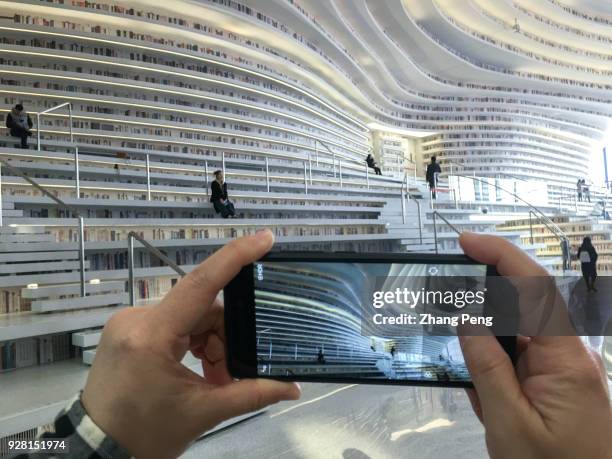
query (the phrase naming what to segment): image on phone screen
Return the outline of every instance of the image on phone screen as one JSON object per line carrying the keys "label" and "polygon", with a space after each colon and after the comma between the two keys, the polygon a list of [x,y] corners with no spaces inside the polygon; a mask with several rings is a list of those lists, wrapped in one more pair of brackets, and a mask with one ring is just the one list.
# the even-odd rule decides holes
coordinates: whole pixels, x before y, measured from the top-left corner
{"label": "image on phone screen", "polygon": [[[345,379],[426,381],[431,382],[469,382],[470,378],[462,355],[457,336],[435,336],[435,327],[418,324],[400,336],[380,336],[364,333],[363,316],[371,305],[372,288],[389,291],[407,287],[414,290],[430,287],[430,279],[440,276],[446,278],[456,276],[484,285],[488,266],[476,264],[394,263],[260,261],[253,268],[256,333],[257,371],[259,376],[281,377],[285,376]],[[372,279],[378,279],[375,287]]]}

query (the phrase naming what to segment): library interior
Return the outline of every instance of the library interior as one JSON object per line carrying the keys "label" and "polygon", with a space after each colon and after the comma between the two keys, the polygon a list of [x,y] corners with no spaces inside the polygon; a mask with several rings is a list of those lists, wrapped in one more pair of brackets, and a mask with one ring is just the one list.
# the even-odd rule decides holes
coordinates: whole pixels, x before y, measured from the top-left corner
{"label": "library interior", "polygon": [[[104,324],[142,317],[171,301],[166,296],[186,275],[195,278],[205,260],[231,242],[247,236],[254,254],[266,229],[274,235],[274,251],[404,254],[455,255],[466,253],[465,232],[497,236],[558,283],[560,293],[582,287],[598,305],[600,330],[579,330],[578,342],[598,363],[608,402],[612,378],[612,293],[605,279],[612,274],[612,178],[608,174],[608,153],[612,153],[612,3],[592,0],[181,0],[0,0],[0,457],[11,457],[20,441],[31,450],[37,439],[54,437],[58,413],[77,403],[82,411],[94,410],[94,401],[78,402],[78,394],[93,387],[96,367],[108,364],[111,337]],[[220,416],[174,449],[151,451],[119,441],[106,451],[85,453],[84,445],[109,445],[113,434],[97,424],[102,440],[75,439],[65,457],[373,458],[430,457],[476,458],[494,456],[492,441],[472,409],[473,397],[458,386],[319,383],[301,383],[301,399]],[[367,269],[335,267],[322,275],[299,263],[269,270],[262,323],[258,322],[257,355],[263,373],[379,378],[470,379],[458,339],[446,336],[392,340],[362,335],[355,313],[355,290],[367,282]],[[204,382],[213,362],[191,347],[177,362]],[[610,411],[599,415],[591,431],[612,434]],[[142,378],[143,391],[156,382]],[[217,258],[218,270],[228,268]]]}

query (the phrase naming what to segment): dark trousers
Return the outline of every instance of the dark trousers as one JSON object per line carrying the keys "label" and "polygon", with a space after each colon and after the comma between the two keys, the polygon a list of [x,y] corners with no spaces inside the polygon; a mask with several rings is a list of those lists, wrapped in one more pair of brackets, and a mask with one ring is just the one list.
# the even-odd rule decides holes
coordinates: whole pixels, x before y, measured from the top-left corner
{"label": "dark trousers", "polygon": [[224,204],[220,200],[216,200],[212,202],[216,213],[221,214],[222,218],[227,218],[235,215],[235,208],[233,204],[228,199]]}
{"label": "dark trousers", "polygon": [[433,182],[429,182],[429,186],[431,195],[431,198],[435,200],[436,198],[435,184]]}
{"label": "dark trousers", "polygon": [[381,170],[378,166],[373,166],[370,168],[374,169],[376,175],[382,175]]}
{"label": "dark trousers", "polygon": [[10,132],[11,136],[20,138],[21,140],[21,147],[24,148],[28,148],[27,139],[27,138],[32,135],[30,131],[20,126],[16,126],[16,127],[11,128]]}
{"label": "dark trousers", "polygon": [[590,262],[588,263],[581,263],[581,269],[586,285],[589,290],[594,288],[594,284],[597,277],[597,275],[595,263]]}

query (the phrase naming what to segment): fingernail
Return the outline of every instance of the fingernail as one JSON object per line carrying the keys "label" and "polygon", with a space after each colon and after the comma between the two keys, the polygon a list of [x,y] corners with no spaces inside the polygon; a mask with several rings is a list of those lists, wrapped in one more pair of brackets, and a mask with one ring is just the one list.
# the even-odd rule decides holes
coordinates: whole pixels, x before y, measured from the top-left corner
{"label": "fingernail", "polygon": [[267,228],[263,228],[256,231],[255,236],[259,239],[266,242],[270,240],[270,239],[274,239],[274,236],[272,232]]}

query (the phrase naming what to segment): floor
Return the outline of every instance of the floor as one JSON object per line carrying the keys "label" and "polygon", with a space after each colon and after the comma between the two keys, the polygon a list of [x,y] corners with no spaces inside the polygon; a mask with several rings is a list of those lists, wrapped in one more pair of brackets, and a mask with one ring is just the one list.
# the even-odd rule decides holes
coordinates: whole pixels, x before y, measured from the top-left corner
{"label": "floor", "polygon": [[203,438],[197,442],[183,455],[183,459],[210,457],[221,459],[265,458],[304,459],[365,459],[417,457],[421,459],[468,458],[487,457],[482,426],[472,412],[464,390],[443,388],[317,384],[303,384],[304,393],[301,400],[294,402],[285,402],[270,408],[260,415]]}

